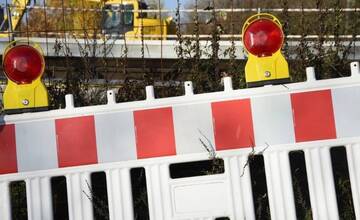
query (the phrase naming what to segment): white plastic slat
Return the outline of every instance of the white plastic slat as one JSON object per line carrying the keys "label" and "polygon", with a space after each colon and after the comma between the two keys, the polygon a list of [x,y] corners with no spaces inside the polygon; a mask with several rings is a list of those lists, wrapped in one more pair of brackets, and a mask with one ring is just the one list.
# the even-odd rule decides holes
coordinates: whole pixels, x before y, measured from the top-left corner
{"label": "white plastic slat", "polygon": [[114,169],[106,171],[107,189],[108,196],[109,218],[111,220],[125,220],[134,218],[132,200],[131,186],[130,171],[127,167],[122,169]]}
{"label": "white plastic slat", "polygon": [[68,202],[69,212],[69,220],[93,220],[93,212],[90,189],[91,185],[90,173],[80,173],[78,174],[72,174],[66,175],[67,189]]}
{"label": "white plastic slat", "polygon": [[167,164],[162,164],[161,166],[160,164],[161,180],[161,187],[162,191],[163,207],[164,219],[171,219],[172,214],[171,209],[172,211],[171,200],[171,196],[169,180],[170,181],[169,165]]}
{"label": "white plastic slat", "polygon": [[264,161],[268,194],[269,196],[269,202],[271,218],[274,219],[285,220],[296,219],[296,213],[295,209],[293,192],[288,152],[274,152],[270,153],[264,153]]}
{"label": "white plastic slat", "polygon": [[41,191],[41,199],[43,218],[44,219],[52,220],[53,218],[53,208],[52,199],[51,182],[49,177],[44,177],[40,179]]}
{"label": "white plastic slat", "polygon": [[339,219],[339,216],[337,206],[336,195],[333,178],[332,168],[330,154],[328,146],[323,148],[307,149],[304,150],[305,155],[306,167],[308,179],[310,199],[312,211],[313,218],[314,220],[329,219]]}
{"label": "white plastic slat", "polygon": [[109,217],[110,220],[121,219],[123,219],[122,216],[123,209],[121,205],[122,204],[120,188],[120,179],[119,170],[115,169],[117,170],[110,170],[106,171],[107,189],[108,197]]}
{"label": "white plastic slat", "polygon": [[242,156],[244,157],[239,158],[240,166],[240,170],[242,170],[242,174],[243,174],[240,180],[240,181],[242,192],[244,202],[245,214],[247,218],[245,219],[255,219],[255,214],[254,207],[252,190],[251,181],[250,171],[249,164],[245,166],[245,165],[248,161],[248,157],[246,156]]}
{"label": "white plastic slat", "polygon": [[255,219],[254,213],[252,193],[250,175],[248,166],[246,166],[244,171],[244,166],[247,160],[247,157],[232,157],[228,159],[224,157],[225,168],[227,171],[230,179],[229,183],[231,184],[230,191],[232,199],[232,204],[234,219]]}
{"label": "white plastic slat", "polygon": [[160,174],[159,165],[154,165],[152,166],[147,166],[146,165],[145,170],[147,189],[148,198],[149,210],[149,214],[150,220],[164,220],[163,211],[162,198],[160,178]]}
{"label": "white plastic slat", "polygon": [[354,145],[350,145],[346,146],[347,157],[348,161],[349,177],[350,178],[352,195],[355,212],[356,219],[360,219],[360,159],[359,161],[360,155],[360,144],[352,144]]}
{"label": "white plastic slat", "polygon": [[122,215],[121,200],[121,196],[119,184],[119,171],[117,170],[108,170],[104,173],[106,174],[107,194],[108,198],[109,218],[110,220],[121,219],[122,219]]}
{"label": "white plastic slat", "polygon": [[27,205],[28,215],[28,220],[53,220],[53,214],[52,199],[51,190],[50,177],[45,177],[37,178],[27,179],[26,182]]}
{"label": "white plastic slat", "polygon": [[10,198],[9,183],[7,182],[0,182],[0,219],[3,220],[11,220],[11,215]]}
{"label": "white plastic slat", "polygon": [[243,219],[246,217],[245,216],[242,198],[241,191],[239,187],[237,187],[241,184],[239,183],[240,179],[240,173],[238,165],[238,162],[236,157],[231,157],[233,158],[228,158],[224,159],[224,164],[226,171],[225,171],[227,175],[228,179],[229,186],[228,195],[229,193],[229,198],[231,198],[231,217],[237,219],[235,218]]}

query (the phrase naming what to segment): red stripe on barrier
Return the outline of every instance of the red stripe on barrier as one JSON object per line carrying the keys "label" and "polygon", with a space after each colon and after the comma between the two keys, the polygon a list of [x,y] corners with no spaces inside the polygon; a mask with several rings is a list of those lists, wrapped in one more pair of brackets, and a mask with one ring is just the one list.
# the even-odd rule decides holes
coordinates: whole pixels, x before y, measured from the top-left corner
{"label": "red stripe on barrier", "polygon": [[86,116],[84,117],[71,118],[63,119],[59,119],[55,120],[57,140],[58,159],[59,163],[59,167],[64,167],[81,165],[92,164],[97,163],[97,155],[96,142],[94,120],[94,116]]}
{"label": "red stripe on barrier", "polygon": [[216,149],[219,150],[235,149],[239,148],[250,147],[255,145],[254,141],[254,137],[252,117],[250,99],[245,99],[241,100],[227,101],[220,102],[216,102],[212,103],[212,109],[214,128],[215,139]]}
{"label": "red stripe on barrier", "polygon": [[16,173],[17,171],[17,165],[16,146],[15,127],[12,123],[8,125],[0,125],[0,174],[12,173]]}
{"label": "red stripe on barrier", "polygon": [[323,90],[321,91],[307,92],[291,94],[291,99],[293,112],[293,116],[295,131],[296,142],[310,141],[336,138],[336,131],[334,117],[334,113],[333,109],[331,91],[329,90]]}
{"label": "red stripe on barrier", "polygon": [[137,154],[138,158],[147,158],[165,156],[175,155],[176,153],[173,120],[172,108],[161,108],[157,109],[134,111],[134,117],[136,136]]}

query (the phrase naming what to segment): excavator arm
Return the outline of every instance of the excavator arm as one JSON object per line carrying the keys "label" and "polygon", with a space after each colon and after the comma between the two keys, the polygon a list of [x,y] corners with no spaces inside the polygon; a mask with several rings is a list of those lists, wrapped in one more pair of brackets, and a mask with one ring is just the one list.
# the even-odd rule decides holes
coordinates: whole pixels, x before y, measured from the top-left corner
{"label": "excavator arm", "polygon": [[27,7],[30,3],[30,0],[12,0],[12,4],[8,6],[10,7],[1,8],[0,17],[0,38],[7,37],[11,36],[13,32],[21,21],[22,18],[26,11]]}

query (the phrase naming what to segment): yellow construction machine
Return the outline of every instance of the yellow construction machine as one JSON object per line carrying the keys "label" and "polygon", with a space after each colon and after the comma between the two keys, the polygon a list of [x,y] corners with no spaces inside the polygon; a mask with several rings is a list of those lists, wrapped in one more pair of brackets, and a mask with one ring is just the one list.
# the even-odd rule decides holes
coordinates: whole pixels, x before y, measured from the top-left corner
{"label": "yellow construction machine", "polygon": [[[113,38],[140,39],[166,39],[167,34],[175,34],[175,25],[171,17],[160,19],[161,16],[157,14],[156,18],[151,18],[146,11],[144,12],[141,11],[149,8],[146,3],[140,0],[86,0],[84,1],[90,4],[92,9],[98,9],[102,11],[99,27],[104,35]],[[28,5],[30,5],[31,0],[13,0],[10,7],[0,8],[0,38],[12,37],[15,30],[20,23]],[[81,31],[83,27],[83,23],[88,21],[82,20],[82,13],[81,10],[73,14],[72,25],[73,29]],[[85,30],[89,33],[92,30]],[[50,15],[47,19],[51,19]]]}
{"label": "yellow construction machine", "polygon": [[112,36],[121,36],[125,35],[125,39],[141,39],[142,37],[145,39],[166,39],[167,34],[175,34],[175,25],[170,16],[164,19],[156,18],[149,18],[148,13],[141,11],[149,8],[146,3],[142,1],[134,0],[88,0],[91,1],[99,1],[102,5],[103,12],[102,17],[102,22],[101,27],[103,31],[103,34]]}

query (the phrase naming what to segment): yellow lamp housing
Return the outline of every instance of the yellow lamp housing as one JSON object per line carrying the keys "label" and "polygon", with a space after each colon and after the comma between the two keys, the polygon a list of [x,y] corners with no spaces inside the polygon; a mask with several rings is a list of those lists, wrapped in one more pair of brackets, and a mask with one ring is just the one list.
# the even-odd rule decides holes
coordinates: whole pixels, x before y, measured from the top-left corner
{"label": "yellow lamp housing", "polygon": [[281,52],[281,50],[284,40],[284,36],[281,24],[275,16],[267,13],[259,13],[248,18],[244,24],[242,30],[242,38],[244,47],[248,55],[248,60],[245,67],[245,76],[248,87],[260,86],[268,84],[280,84],[290,82],[288,64]]}
{"label": "yellow lamp housing", "polygon": [[5,74],[8,79],[7,85],[4,92],[3,97],[4,110],[6,114],[10,114],[26,112],[42,111],[48,109],[48,93],[46,88],[41,79],[45,66],[45,62],[41,48],[37,45],[14,41],[7,46],[3,54],[3,69]]}

